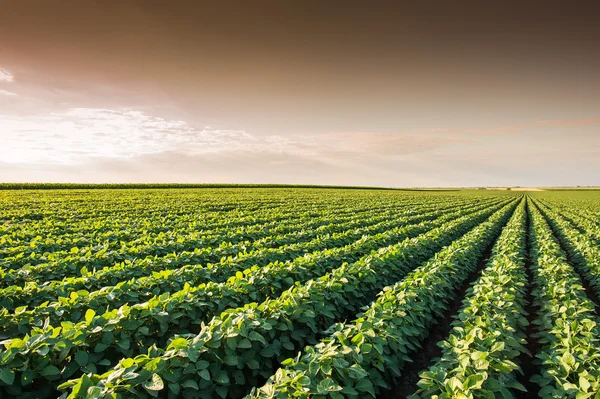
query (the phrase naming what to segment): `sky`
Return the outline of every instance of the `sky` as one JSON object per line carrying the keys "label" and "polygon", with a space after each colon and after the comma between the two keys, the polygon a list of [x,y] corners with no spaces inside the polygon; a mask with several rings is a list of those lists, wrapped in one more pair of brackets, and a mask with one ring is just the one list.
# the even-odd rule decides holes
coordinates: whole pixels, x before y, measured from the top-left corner
{"label": "sky", "polygon": [[590,1],[373,1],[141,1],[56,1],[4,0],[0,2],[0,182],[97,182],[270,183],[357,185],[399,187],[600,185],[600,6]]}

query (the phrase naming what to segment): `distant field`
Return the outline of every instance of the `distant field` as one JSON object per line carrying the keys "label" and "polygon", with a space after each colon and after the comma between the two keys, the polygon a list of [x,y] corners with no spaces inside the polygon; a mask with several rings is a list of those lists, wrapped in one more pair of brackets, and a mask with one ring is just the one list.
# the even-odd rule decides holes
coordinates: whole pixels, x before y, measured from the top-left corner
{"label": "distant field", "polygon": [[146,397],[225,398],[403,398],[408,396],[448,398],[541,397],[593,398],[600,389],[600,330],[598,314],[600,291],[600,193],[591,190],[569,191],[464,190],[448,191],[375,190],[356,188],[247,187],[109,188],[14,186],[0,190],[0,337],[0,398],[121,398]]}
{"label": "distant field", "polygon": [[485,189],[490,190],[502,190],[521,191],[544,191],[546,190],[542,188],[532,187],[514,187],[510,188],[506,187],[490,187]]}

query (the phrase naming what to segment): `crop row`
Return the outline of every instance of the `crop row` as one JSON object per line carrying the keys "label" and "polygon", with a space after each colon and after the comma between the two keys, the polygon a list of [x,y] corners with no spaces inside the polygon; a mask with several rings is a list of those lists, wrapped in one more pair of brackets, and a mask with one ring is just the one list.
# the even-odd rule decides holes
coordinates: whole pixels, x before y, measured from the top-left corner
{"label": "crop row", "polygon": [[[470,317],[469,322],[478,322],[479,326],[472,330],[471,342],[480,344],[475,347],[466,344],[468,340],[469,324],[459,321],[452,335],[443,344],[445,351],[436,365],[421,374],[420,389],[414,397],[430,397],[436,395],[441,399],[454,397],[477,398],[514,397],[515,390],[527,391],[518,381],[523,370],[519,362],[524,356],[535,356],[533,363],[537,369],[533,376],[528,374],[523,377],[534,383],[538,387],[531,386],[535,391],[528,392],[528,397],[587,398],[596,395],[600,388],[600,341],[597,337],[599,330],[593,304],[587,296],[577,273],[573,270],[547,222],[553,225],[563,243],[572,250],[571,243],[562,235],[561,227],[569,230],[565,220],[557,219],[555,214],[542,216],[534,202],[530,201],[530,217],[533,221],[529,231],[531,246],[530,258],[533,263],[533,305],[540,309],[533,320],[538,332],[528,337],[524,336],[525,327],[523,286],[526,278],[523,268],[514,263],[512,268],[497,269],[500,273],[488,292],[494,294],[471,304],[471,310],[476,308],[479,318]],[[481,335],[485,330],[480,323],[492,317],[500,322],[487,334]],[[535,353],[528,353],[524,346],[524,337],[528,341],[538,343],[531,348],[540,347]],[[580,258],[575,259],[576,269],[585,270]],[[508,282],[506,296],[496,290]],[[577,242],[586,241],[573,234]]]}
{"label": "crop row", "polygon": [[[193,338],[175,338],[166,349],[150,349],[149,354],[122,360],[116,368],[103,375],[85,376],[64,386],[75,385],[70,397],[84,397],[89,394],[102,396],[130,394],[152,396],[164,389],[170,396],[191,395],[202,397],[240,397],[271,374],[282,361],[308,344],[314,344],[328,326],[351,316],[370,301],[381,288],[402,278],[419,264],[476,226],[499,208],[486,210],[448,222],[414,239],[407,239],[398,244],[384,248],[354,263],[340,267],[320,278],[301,285],[296,285],[276,299],[227,311],[212,320]],[[496,224],[507,217],[515,205],[511,201],[492,217]]]}
{"label": "crop row", "polygon": [[590,237],[592,230],[588,230],[591,226],[586,229],[586,234],[583,234],[578,230],[559,213],[537,202],[540,210],[553,231],[569,256],[572,263],[576,270],[589,284],[593,292],[596,296],[600,296],[600,248]]}
{"label": "crop row", "polygon": [[524,201],[503,231],[494,249],[493,254],[479,278],[467,292],[463,305],[453,324],[453,328],[447,339],[441,343],[443,350],[441,358],[426,371],[420,373],[419,389],[414,397],[437,397],[441,399],[459,398],[470,399],[474,398],[491,399],[498,397],[511,398],[513,394],[512,390],[526,390],[517,380],[518,358],[525,350],[525,329],[528,325],[526,307],[527,274],[525,268],[526,244],[526,220],[525,203]]}
{"label": "crop row", "polygon": [[409,354],[418,348],[436,319],[442,315],[462,284],[476,268],[487,247],[492,244],[515,208],[514,205],[504,209],[447,247],[433,258],[410,273],[401,281],[384,289],[378,298],[351,324],[338,323],[329,329],[330,335],[315,346],[306,348],[303,354],[286,360],[283,367],[276,372],[263,387],[254,390],[249,396],[256,398],[313,397],[350,398],[374,397],[380,392],[391,388],[389,383],[399,376],[405,363],[410,361]]}
{"label": "crop row", "polygon": [[[88,271],[86,266],[79,268],[80,264],[75,263],[71,260],[77,257],[77,253],[61,259],[60,263],[47,264],[33,268],[24,268],[5,272],[3,276],[6,285],[10,281],[29,279],[33,282],[42,281],[50,273],[56,277],[63,277],[63,281],[70,281],[74,278],[85,276],[99,281],[104,276],[108,277],[101,284],[110,284],[111,279],[114,283],[120,281],[118,272],[124,273],[124,278],[131,278],[149,274],[155,270],[174,269],[190,263],[205,263],[217,262],[224,258],[250,253],[259,249],[287,245],[291,243],[300,243],[313,240],[321,236],[357,227],[366,226],[386,220],[396,212],[391,211],[374,217],[356,216],[347,221],[341,220],[339,225],[333,225],[330,219],[326,225],[315,229],[309,232],[302,230],[291,234],[277,235],[276,231],[262,239],[258,237],[254,244],[248,241],[236,244],[232,244],[218,240],[214,243],[209,240],[201,239],[204,244],[196,248],[182,250],[178,252],[160,256],[155,256],[136,259],[135,258],[96,270]],[[97,253],[79,259],[85,264],[92,265],[96,263],[92,259],[103,259],[103,254]],[[63,265],[68,270],[61,272],[59,264]],[[28,284],[35,287],[39,284]],[[53,281],[53,285],[61,284]],[[301,223],[298,228],[302,229],[303,227]],[[268,233],[264,231],[261,236]],[[68,276],[75,273],[74,277]],[[113,273],[115,278],[110,278]]]}
{"label": "crop row", "polygon": [[[161,267],[182,262],[196,261],[214,262],[225,256],[230,256],[246,251],[269,246],[276,246],[281,242],[298,242],[312,239],[319,231],[314,229],[324,225],[326,229],[335,231],[338,227],[330,223],[334,215],[328,214],[320,218],[308,217],[304,219],[299,216],[273,228],[271,221],[267,226],[260,224],[247,229],[224,231],[220,229],[208,235],[203,232],[199,232],[186,235],[179,231],[179,235],[174,237],[162,234],[158,236],[161,242],[141,242],[137,240],[122,243],[121,247],[114,251],[102,245],[85,248],[74,247],[69,250],[43,254],[38,258],[25,257],[23,251],[14,257],[4,258],[1,263],[7,268],[0,275],[0,285],[24,284],[28,281],[47,281],[66,277],[79,276],[87,271],[104,268],[109,268],[118,263],[151,262]],[[347,222],[351,225],[363,223],[367,215],[351,215],[345,219],[341,218],[340,223]],[[382,214],[393,215],[397,209],[392,209]],[[369,214],[377,215],[377,212],[369,211]],[[278,241],[279,235],[283,235]]]}
{"label": "crop row", "polygon": [[600,214],[600,207],[597,200],[589,202],[576,201],[568,197],[566,198],[552,198],[543,197],[539,198],[536,198],[536,203],[540,203],[560,209],[561,212],[565,212],[572,216],[585,221],[596,227],[600,226],[599,218]]}
{"label": "crop row", "polygon": [[272,221],[277,217],[303,216],[329,210],[345,212],[359,206],[363,208],[373,208],[408,203],[438,202],[440,198],[417,196],[403,194],[390,196],[363,194],[350,196],[320,192],[303,191],[300,195],[283,191],[275,193],[232,190],[214,190],[216,191],[127,192],[123,191],[113,192],[98,191],[93,194],[77,192],[63,196],[59,192],[30,194],[20,196],[4,191],[0,196],[3,206],[0,212],[0,243],[6,249],[23,244],[27,245],[39,235],[52,239],[74,234],[74,240],[83,239],[98,233],[102,236],[108,229],[134,233],[138,235],[151,235],[158,232],[172,233],[175,228],[186,226],[193,230],[204,230],[211,227],[226,227],[233,228]]}
{"label": "crop row", "polygon": [[[161,294],[183,290],[185,285],[195,286],[208,282],[219,283],[247,268],[269,266],[275,266],[286,260],[310,256],[323,262],[327,258],[323,252],[338,246],[345,247],[350,246],[365,235],[387,233],[390,239],[395,239],[393,233],[406,225],[417,224],[425,220],[433,220],[443,215],[444,211],[409,217],[399,217],[389,222],[382,222],[372,226],[326,237],[317,241],[312,245],[303,245],[291,244],[279,250],[268,249],[244,256],[233,258],[225,258],[219,263],[206,267],[202,265],[189,265],[176,270],[163,271],[150,276],[136,279],[128,279],[123,283],[90,293],[77,291],[84,288],[100,287],[106,280],[97,275],[88,277],[74,278],[44,286],[28,285],[29,291],[22,290],[19,297],[21,303],[29,302],[32,307],[28,310],[24,307],[19,307],[12,313],[5,309],[0,312],[0,329],[5,332],[15,333],[17,329],[23,333],[27,333],[33,325],[41,326],[46,318],[53,324],[65,321],[77,322],[81,320],[86,309],[101,311],[109,306],[113,308],[129,303],[143,302]],[[11,299],[13,303],[17,300],[14,295],[16,288],[2,294],[7,297],[13,293]],[[66,297],[54,299],[54,295],[61,295]],[[246,273],[245,278],[251,278],[251,273]]]}
{"label": "crop row", "polygon": [[[470,309],[476,309],[479,317],[469,317],[468,321],[477,325],[464,323],[464,318],[457,322],[453,333],[443,344],[445,350],[440,360],[426,372],[421,373],[420,389],[414,397],[430,397],[436,395],[441,399],[454,397],[477,398],[514,397],[515,390],[526,391],[525,387],[518,382],[519,373],[523,373],[518,360],[523,358],[523,351],[528,356],[536,356],[533,362],[538,372],[524,377],[537,385],[536,391],[529,392],[527,396],[582,398],[593,397],[600,389],[600,341],[598,337],[599,328],[593,305],[585,293],[578,275],[569,263],[547,223],[553,226],[560,239],[572,254],[576,269],[586,271],[584,260],[577,248],[582,249],[580,243],[589,245],[589,241],[577,234],[559,214],[550,211],[544,218],[531,200],[530,215],[533,222],[530,228],[531,250],[534,289],[532,295],[535,306],[540,309],[533,322],[539,332],[528,337],[523,336],[526,323],[524,311],[524,286],[526,277],[523,267],[514,263],[512,268],[501,268],[495,281],[489,287],[490,295],[472,303]],[[523,345],[525,339],[539,343],[540,349],[530,355]],[[491,318],[499,322],[487,333],[481,322]],[[497,290],[508,283],[504,296]],[[562,234],[568,230],[569,238]]]}
{"label": "crop row", "polygon": [[[84,321],[75,325],[71,323],[62,323],[61,327],[46,326],[41,329],[34,329],[30,335],[20,339],[13,339],[6,343],[6,350],[0,353],[0,359],[6,360],[3,365],[13,371],[29,375],[31,379],[64,380],[80,370],[94,372],[99,368],[105,368],[124,355],[140,352],[151,343],[162,338],[164,343],[171,336],[185,329],[186,324],[194,324],[198,330],[202,323],[218,311],[254,300],[259,295],[263,297],[271,291],[285,284],[290,285],[293,281],[285,282],[291,277],[295,278],[304,271],[306,277],[318,276],[340,262],[335,258],[328,264],[317,258],[312,263],[300,267],[293,265],[256,276],[252,278],[235,278],[224,284],[208,284],[195,288],[188,286],[176,295],[158,297],[146,303],[122,308],[99,315],[92,311],[86,312]],[[492,211],[484,210],[477,214],[479,219]],[[429,241],[415,240],[414,245],[422,246]],[[368,248],[367,253],[379,246]],[[393,237],[396,241],[402,237]],[[249,298],[245,293],[252,293]],[[76,355],[82,352],[86,355]]]}
{"label": "crop row", "polygon": [[[146,300],[157,294],[180,290],[186,282],[193,285],[208,281],[218,282],[224,280],[239,271],[255,265],[263,266],[301,257],[329,255],[328,250],[342,245],[342,250],[352,250],[353,244],[364,235],[393,231],[395,227],[437,218],[446,211],[442,209],[437,211],[414,216],[398,217],[389,222],[382,222],[369,227],[321,237],[307,244],[291,244],[280,249],[268,249],[234,257],[223,258],[219,263],[204,265],[187,265],[179,268],[154,272],[149,276],[138,278],[145,273],[143,266],[121,268],[117,267],[85,277],[71,278],[40,285],[30,283],[23,287],[15,286],[0,290],[0,297],[7,310],[27,304],[41,308],[47,308],[51,311],[52,306],[39,306],[45,302],[80,302],[91,303],[94,309],[99,309],[109,304],[114,307],[130,302],[137,302]],[[89,293],[81,290],[99,288],[116,280],[117,284],[105,287],[98,292]],[[63,305],[54,310],[58,312]],[[344,255],[340,254],[331,253],[331,255]],[[461,206],[458,211],[465,209]]]}
{"label": "crop row", "polygon": [[[166,208],[155,198],[147,202],[132,201],[130,197],[107,201],[105,209],[95,201],[88,200],[73,204],[57,201],[58,207],[51,207],[39,218],[18,220],[5,214],[1,216],[7,223],[0,225],[2,257],[15,252],[17,246],[27,245],[32,241],[38,241],[37,236],[42,234],[50,240],[47,244],[51,250],[54,241],[73,246],[82,241],[86,241],[90,238],[103,238],[122,237],[126,241],[137,235],[149,235],[172,232],[175,227],[182,226],[203,230],[222,226],[224,218],[228,219],[231,227],[241,227],[252,224],[265,223],[285,209],[285,203],[271,204],[267,202],[245,204],[241,203],[234,204],[222,203],[217,207],[209,203],[204,204],[194,200],[188,211],[178,211],[170,204]],[[344,205],[323,207],[309,204],[299,207],[298,214],[312,213],[322,209],[345,210]],[[39,203],[21,205],[23,209],[39,207]],[[136,208],[136,216],[131,215],[131,206]],[[362,202],[362,206],[367,207],[371,204]],[[127,229],[122,229],[123,224],[127,224]]]}
{"label": "crop row", "polygon": [[532,243],[531,254],[535,287],[533,292],[535,303],[539,308],[538,315],[534,323],[539,330],[535,337],[541,346],[536,356],[536,362],[539,368],[539,373],[531,379],[542,387],[539,393],[540,397],[567,397],[588,398],[600,390],[600,329],[594,309],[594,305],[587,296],[578,275],[568,263],[565,255],[546,221],[535,205],[530,208],[533,222],[530,231]]}
{"label": "crop row", "polygon": [[[172,251],[177,249],[174,245],[183,245],[204,235],[209,242],[218,238],[231,243],[241,242],[247,239],[244,233],[250,235],[274,228],[282,233],[294,231],[291,227],[308,222],[307,226],[323,224],[331,220],[332,216],[343,218],[377,210],[384,211],[420,205],[414,201],[386,206],[377,206],[361,203],[340,208],[330,207],[315,210],[309,209],[296,209],[294,213],[285,212],[280,209],[262,209],[244,216],[242,211],[238,210],[230,215],[224,212],[215,212],[210,215],[205,215],[199,220],[190,220],[189,214],[177,219],[171,223],[153,228],[144,225],[138,228],[128,225],[128,229],[123,229],[123,224],[128,222],[130,218],[113,215],[101,221],[93,221],[96,228],[93,232],[79,225],[71,235],[64,232],[43,231],[44,238],[40,235],[19,244],[13,241],[2,240],[8,247],[0,250],[1,263],[14,269],[27,264],[34,265],[55,260],[68,255],[74,247],[81,253],[101,251],[110,252],[115,259],[126,259],[127,250],[135,249],[138,254],[144,252],[149,255]],[[144,220],[144,215],[137,215],[134,220],[138,223]],[[151,216],[147,219],[152,223],[156,223],[156,218]]]}
{"label": "crop row", "polygon": [[589,215],[585,213],[577,212],[573,209],[564,207],[551,202],[543,201],[539,199],[536,199],[536,203],[544,209],[560,217],[561,220],[565,220],[582,234],[592,239],[592,242],[600,243],[600,223],[596,220],[592,220]]}

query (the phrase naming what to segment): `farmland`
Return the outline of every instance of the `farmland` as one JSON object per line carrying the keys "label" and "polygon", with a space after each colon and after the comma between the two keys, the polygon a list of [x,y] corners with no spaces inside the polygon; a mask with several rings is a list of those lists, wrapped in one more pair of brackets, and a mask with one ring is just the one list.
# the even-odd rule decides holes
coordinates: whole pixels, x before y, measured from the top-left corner
{"label": "farmland", "polygon": [[222,187],[101,188],[33,187],[0,190],[0,398],[355,398],[391,399],[409,397],[466,398],[600,398],[600,191],[541,191],[529,192],[470,190],[427,191],[282,187]]}

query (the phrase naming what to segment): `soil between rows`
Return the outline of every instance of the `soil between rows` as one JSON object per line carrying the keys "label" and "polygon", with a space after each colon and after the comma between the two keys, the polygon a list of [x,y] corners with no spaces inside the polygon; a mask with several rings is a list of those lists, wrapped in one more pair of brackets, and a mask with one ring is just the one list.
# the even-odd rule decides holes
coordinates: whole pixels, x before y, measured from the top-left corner
{"label": "soil between rows", "polygon": [[531,200],[529,198],[526,205],[526,247],[525,270],[527,277],[526,307],[528,326],[525,332],[525,338],[527,342],[525,347],[529,353],[523,352],[518,358],[517,363],[520,367],[523,374],[517,373],[517,379],[527,390],[528,392],[512,391],[517,399],[524,399],[538,396],[538,392],[540,388],[538,385],[530,381],[531,377],[537,373],[536,366],[533,362],[540,346],[538,339],[534,336],[538,330],[536,326],[533,322],[538,316],[539,310],[539,306],[535,305],[532,293],[534,284],[533,282],[532,259],[531,249],[532,247],[532,238],[531,233],[532,223],[529,209]]}

